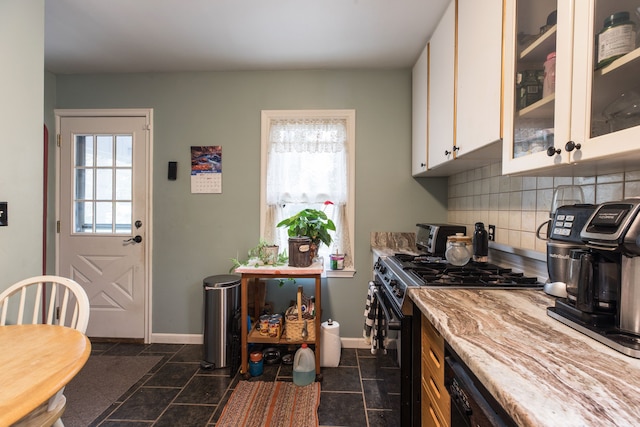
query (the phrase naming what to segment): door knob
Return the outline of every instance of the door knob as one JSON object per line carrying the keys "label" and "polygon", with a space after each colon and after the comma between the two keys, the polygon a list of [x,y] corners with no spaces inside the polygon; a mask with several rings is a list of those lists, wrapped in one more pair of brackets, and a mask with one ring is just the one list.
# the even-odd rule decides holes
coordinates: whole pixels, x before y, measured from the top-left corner
{"label": "door knob", "polygon": [[130,238],[123,241],[125,243],[138,243],[142,242],[142,238],[140,235],[136,235],[136,236]]}

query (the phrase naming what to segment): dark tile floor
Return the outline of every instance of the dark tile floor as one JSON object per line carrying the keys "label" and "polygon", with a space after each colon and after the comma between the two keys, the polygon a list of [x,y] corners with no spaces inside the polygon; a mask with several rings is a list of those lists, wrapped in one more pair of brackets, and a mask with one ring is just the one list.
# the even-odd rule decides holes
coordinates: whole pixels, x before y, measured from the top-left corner
{"label": "dark tile floor", "polygon": [[[117,427],[131,427],[146,426],[165,427],[214,426],[225,404],[240,378],[240,374],[230,377],[228,368],[213,370],[202,370],[199,363],[202,358],[202,345],[153,344],[149,345],[94,343],[91,357],[103,355],[143,356],[160,355],[164,358],[145,376],[93,422],[90,426]],[[395,360],[395,355],[372,355],[369,349],[343,349],[339,367],[331,368],[322,368],[321,399],[318,413],[320,426],[387,427],[400,425],[400,372]],[[274,381],[292,381],[292,365],[265,365],[264,374],[251,380]]]}

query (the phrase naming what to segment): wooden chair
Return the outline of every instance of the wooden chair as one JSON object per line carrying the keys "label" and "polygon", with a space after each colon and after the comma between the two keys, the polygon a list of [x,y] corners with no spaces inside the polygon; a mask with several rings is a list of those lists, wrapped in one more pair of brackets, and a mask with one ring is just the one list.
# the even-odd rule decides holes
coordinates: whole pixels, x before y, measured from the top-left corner
{"label": "wooden chair", "polygon": [[[76,282],[67,278],[49,275],[44,275],[26,279],[12,285],[0,294],[0,325],[13,324],[50,324],[71,327],[85,334],[88,323],[90,308],[88,296],[82,287]],[[12,427],[50,426],[64,427],[63,423],[60,418],[66,406],[66,400],[63,387],[46,403],[42,405],[17,423]]]}

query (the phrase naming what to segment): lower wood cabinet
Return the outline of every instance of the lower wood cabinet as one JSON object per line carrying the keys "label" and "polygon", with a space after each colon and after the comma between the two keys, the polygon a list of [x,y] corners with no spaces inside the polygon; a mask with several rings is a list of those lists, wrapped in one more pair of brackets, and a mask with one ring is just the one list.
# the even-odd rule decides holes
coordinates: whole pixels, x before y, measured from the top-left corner
{"label": "lower wood cabinet", "polygon": [[449,427],[451,407],[450,402],[450,396],[445,387],[444,380],[444,340],[426,317],[422,316],[421,355],[421,410],[422,426]]}

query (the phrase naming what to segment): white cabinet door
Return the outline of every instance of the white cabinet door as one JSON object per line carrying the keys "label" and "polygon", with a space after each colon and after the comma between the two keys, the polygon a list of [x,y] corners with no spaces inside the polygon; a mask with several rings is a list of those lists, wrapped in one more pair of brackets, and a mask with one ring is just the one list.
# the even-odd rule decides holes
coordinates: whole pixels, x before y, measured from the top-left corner
{"label": "white cabinet door", "polygon": [[497,141],[501,138],[502,90],[502,0],[458,0],[458,42],[456,124],[456,138],[457,156],[463,156],[490,143]]}
{"label": "white cabinet door", "polygon": [[[630,12],[631,19],[635,19],[633,11],[640,7],[640,0],[621,0],[614,2],[602,0],[587,0],[576,3],[575,11],[574,64],[574,88],[572,110],[573,116],[572,121],[571,138],[575,144],[580,144],[580,149],[572,152],[572,160],[578,167],[585,162],[593,163],[597,160],[598,171],[606,172],[623,169],[625,161],[629,168],[637,169],[640,156],[640,47],[601,68],[593,67],[596,62],[597,35],[602,30],[604,19],[622,10]],[[612,114],[615,111],[622,111],[617,106],[627,106],[627,113]]]}
{"label": "white cabinet door", "polygon": [[[504,62],[505,90],[504,97],[503,174],[518,173],[537,170],[552,169],[557,166],[569,164],[570,154],[562,148],[570,138],[572,81],[573,2],[549,0],[506,0],[505,5],[505,57]],[[542,97],[542,83],[537,90],[534,84],[526,84],[543,76],[544,64],[551,52],[556,53],[555,92]],[[557,10],[557,24],[553,23],[550,17]]]}
{"label": "white cabinet door", "polygon": [[417,176],[427,171],[427,150],[428,142],[427,135],[428,119],[427,115],[428,95],[429,51],[429,44],[427,44],[413,68],[412,73],[412,175]]}
{"label": "white cabinet door", "polygon": [[456,1],[451,1],[430,40],[429,85],[429,98],[428,111],[429,115],[428,140],[428,169],[433,168],[453,158],[453,148],[455,144],[454,135],[454,87],[455,77],[454,72],[455,50],[455,23]]}

